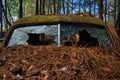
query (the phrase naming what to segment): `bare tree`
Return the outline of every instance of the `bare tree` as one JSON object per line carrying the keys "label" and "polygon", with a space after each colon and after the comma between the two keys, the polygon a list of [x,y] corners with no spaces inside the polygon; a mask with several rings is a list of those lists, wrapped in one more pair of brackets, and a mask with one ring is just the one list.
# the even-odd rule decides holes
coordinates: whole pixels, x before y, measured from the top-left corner
{"label": "bare tree", "polygon": [[39,3],[39,13],[42,14],[42,0],[40,0]]}
{"label": "bare tree", "polygon": [[87,0],[84,0],[84,12],[86,12],[86,6]]}
{"label": "bare tree", "polygon": [[36,15],[40,14],[39,13],[38,8],[38,0],[36,0]]}
{"label": "bare tree", "polygon": [[88,0],[89,10],[89,14],[91,14],[91,0]]}
{"label": "bare tree", "polygon": [[57,14],[60,14],[61,12],[61,0],[58,0],[57,3],[57,7],[58,5],[57,10]]}
{"label": "bare tree", "polygon": [[52,2],[53,1],[49,0],[49,3],[50,13],[53,14],[52,6]]}
{"label": "bare tree", "polygon": [[65,13],[65,0],[62,0],[63,10],[64,15]]}
{"label": "bare tree", "polygon": [[79,12],[81,11],[81,0],[78,0]]}
{"label": "bare tree", "polygon": [[106,21],[107,18],[107,0],[105,0],[105,4],[104,13],[105,23],[107,20]]}
{"label": "bare tree", "polygon": [[96,14],[96,0],[94,0],[94,17]]}
{"label": "bare tree", "polygon": [[40,0],[40,14],[45,14],[45,0]]}
{"label": "bare tree", "polygon": [[[0,0],[0,23],[1,27],[0,25],[1,29],[1,34],[2,32],[2,0]],[[1,35],[0,34],[0,36],[1,36]]]}
{"label": "bare tree", "polygon": [[102,21],[103,19],[103,0],[98,0],[98,4],[99,12],[99,17]]}
{"label": "bare tree", "polygon": [[116,15],[117,17],[116,10],[116,6],[117,8],[116,4],[116,0],[114,0],[114,25],[116,22]]}
{"label": "bare tree", "polygon": [[71,9],[72,8],[71,12],[73,15],[74,8],[74,4],[73,0],[71,2],[72,7],[71,5]]}
{"label": "bare tree", "polygon": [[23,0],[19,0],[19,18],[22,18],[23,17],[23,13],[22,4]]}
{"label": "bare tree", "polygon": [[56,0],[53,0],[53,4],[54,14],[56,14]]}
{"label": "bare tree", "polygon": [[43,14],[45,14],[45,0],[43,0],[43,4],[42,2],[43,6],[42,9],[43,7],[42,11],[43,9]]}
{"label": "bare tree", "polygon": [[[2,18],[4,17],[5,26],[6,25],[11,26],[11,24],[13,21],[12,17],[11,16],[10,11],[9,14],[10,15],[9,20],[7,14],[7,9],[6,0],[4,0],[5,6],[1,3],[1,12]],[[8,9],[9,11],[9,8]],[[3,21],[4,20],[2,20],[2,21]],[[3,25],[3,24],[2,23],[2,25]]]}
{"label": "bare tree", "polygon": [[69,3],[70,5],[70,1],[68,0],[67,0],[66,5],[66,13],[69,14],[70,14],[70,10],[69,7],[70,9]]}

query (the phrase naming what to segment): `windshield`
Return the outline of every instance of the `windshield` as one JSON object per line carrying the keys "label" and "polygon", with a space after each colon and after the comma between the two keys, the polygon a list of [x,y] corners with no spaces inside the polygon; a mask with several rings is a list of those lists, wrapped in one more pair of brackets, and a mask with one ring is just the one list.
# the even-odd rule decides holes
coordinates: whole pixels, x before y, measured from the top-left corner
{"label": "windshield", "polygon": [[97,46],[102,45],[106,47],[112,47],[113,45],[111,40],[109,36],[107,31],[101,26],[96,25],[82,24],[59,24],[57,25],[43,25],[29,26],[21,27],[14,29],[14,30],[11,36],[9,41],[8,42],[8,46],[23,44],[26,45],[57,45],[74,46],[72,45],[78,46],[82,46],[86,47]]}

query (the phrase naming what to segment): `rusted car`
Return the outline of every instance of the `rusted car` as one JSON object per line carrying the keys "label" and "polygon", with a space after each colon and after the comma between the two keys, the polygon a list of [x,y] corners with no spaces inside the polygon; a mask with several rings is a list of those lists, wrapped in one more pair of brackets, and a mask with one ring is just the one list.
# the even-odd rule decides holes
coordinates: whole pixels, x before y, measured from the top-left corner
{"label": "rusted car", "polygon": [[81,15],[36,15],[38,16],[33,16],[20,19],[13,24],[7,34],[3,42],[2,46],[5,47],[10,46],[23,44],[24,45],[57,45],[74,46],[72,45],[83,47],[94,47],[99,46],[112,47],[116,47],[116,46],[118,43],[118,37],[114,29],[100,20],[100,19],[94,17]]}
{"label": "rusted car", "polygon": [[120,80],[120,56],[119,39],[114,29],[114,28],[109,25],[108,25],[99,19],[91,16],[85,15],[36,15],[38,16],[33,16],[20,19],[15,22],[11,27],[7,33],[2,44],[2,49],[0,46],[0,74],[1,80],[9,80],[7,79],[15,80],[19,80],[23,79],[28,80],[34,80],[38,79],[43,80],[114,80]]}

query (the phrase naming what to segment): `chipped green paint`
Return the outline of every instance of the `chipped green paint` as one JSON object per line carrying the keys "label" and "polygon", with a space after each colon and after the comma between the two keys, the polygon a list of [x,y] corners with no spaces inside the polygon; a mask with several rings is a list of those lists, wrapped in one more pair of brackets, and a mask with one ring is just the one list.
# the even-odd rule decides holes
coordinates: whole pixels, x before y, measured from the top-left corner
{"label": "chipped green paint", "polygon": [[13,24],[16,25],[23,24],[38,23],[47,23],[62,22],[72,22],[75,23],[73,22],[78,23],[88,23],[92,24],[105,25],[105,23],[101,20],[97,18],[88,16],[73,15],[35,15],[37,16],[32,16],[23,18],[18,20]]}

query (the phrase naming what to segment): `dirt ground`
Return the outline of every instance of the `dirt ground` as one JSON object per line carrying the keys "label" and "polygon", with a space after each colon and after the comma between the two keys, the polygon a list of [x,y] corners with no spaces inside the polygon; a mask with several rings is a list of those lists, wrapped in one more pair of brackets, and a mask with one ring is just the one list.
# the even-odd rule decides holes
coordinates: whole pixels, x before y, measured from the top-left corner
{"label": "dirt ground", "polygon": [[28,46],[18,45],[20,46],[16,46],[4,48],[0,48],[0,80],[120,80],[120,56],[116,55],[119,54],[117,51],[118,50],[113,49],[97,48],[91,47],[93,48],[82,48],[78,47],[62,46]]}

